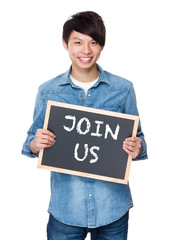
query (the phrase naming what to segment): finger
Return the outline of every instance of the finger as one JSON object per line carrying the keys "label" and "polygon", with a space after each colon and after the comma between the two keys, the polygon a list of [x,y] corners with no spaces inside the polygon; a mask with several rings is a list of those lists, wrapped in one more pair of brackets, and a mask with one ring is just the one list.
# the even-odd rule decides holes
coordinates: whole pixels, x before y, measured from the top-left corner
{"label": "finger", "polygon": [[35,140],[36,146],[37,148],[48,147],[52,146],[55,142],[56,142],[54,137],[55,135],[51,133],[51,135],[52,136],[48,135],[50,131],[41,129],[39,129],[36,134],[35,136]]}
{"label": "finger", "polygon": [[137,137],[130,137],[126,138],[126,140],[133,141],[134,142],[141,141],[141,138]]}
{"label": "finger", "polygon": [[124,146],[123,145],[123,150],[128,154],[130,154],[130,151]]}
{"label": "finger", "polygon": [[55,138],[51,137],[51,136],[43,134],[39,134],[41,135],[36,135],[35,138],[37,143],[42,144],[46,144],[50,145],[55,143]]}
{"label": "finger", "polygon": [[123,147],[124,146],[130,150],[133,151],[136,149],[140,149],[141,148],[141,144],[137,142],[130,142],[124,141],[123,143]]}
{"label": "finger", "polygon": [[54,138],[51,137],[46,135],[46,136],[41,138],[40,141],[41,144],[45,144],[50,145],[54,144],[56,142]]}
{"label": "finger", "polygon": [[51,145],[47,144],[44,144],[40,143],[36,145],[37,149],[42,150],[40,149],[48,148],[52,147],[52,143]]}
{"label": "finger", "polygon": [[54,141],[55,139],[55,135],[54,134],[52,135],[53,134],[50,135],[46,133],[47,134],[42,133],[42,135],[41,133],[39,137],[46,140],[46,139],[50,141]]}
{"label": "finger", "polygon": [[126,142],[135,143],[141,143],[141,138],[137,137],[130,137],[125,139]]}
{"label": "finger", "polygon": [[124,145],[129,146],[136,148],[140,148],[141,146],[141,139],[139,138],[129,138],[125,139],[125,141],[123,143]]}
{"label": "finger", "polygon": [[50,131],[45,129],[41,129],[43,130],[42,133],[42,134],[50,136],[50,137],[55,138],[56,137],[54,133]]}
{"label": "finger", "polygon": [[136,150],[140,148],[137,148],[130,146],[125,145],[124,147],[129,151],[132,152],[136,151]]}
{"label": "finger", "polygon": [[131,153],[138,152],[140,148],[140,147],[128,145],[126,144],[124,144],[123,147],[124,148],[129,152]]}
{"label": "finger", "polygon": [[139,149],[134,151],[130,151],[128,148],[124,147],[123,146],[123,150],[134,159],[135,158],[139,155]]}
{"label": "finger", "polygon": [[55,134],[50,131],[46,129],[38,129],[36,133],[36,135],[40,136],[41,135],[46,135],[50,136],[54,138],[56,137]]}

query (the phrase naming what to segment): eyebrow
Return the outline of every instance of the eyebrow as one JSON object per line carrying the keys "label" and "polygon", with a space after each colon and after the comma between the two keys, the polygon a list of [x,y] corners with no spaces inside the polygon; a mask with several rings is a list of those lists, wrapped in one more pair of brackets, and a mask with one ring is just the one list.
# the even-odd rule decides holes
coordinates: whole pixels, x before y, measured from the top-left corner
{"label": "eyebrow", "polygon": [[77,37],[73,37],[72,39],[74,39],[83,40]]}
{"label": "eyebrow", "polygon": [[[72,38],[72,40],[78,40],[82,41],[84,40],[77,37],[73,37],[75,38]],[[89,40],[92,41],[96,41],[93,39]]]}

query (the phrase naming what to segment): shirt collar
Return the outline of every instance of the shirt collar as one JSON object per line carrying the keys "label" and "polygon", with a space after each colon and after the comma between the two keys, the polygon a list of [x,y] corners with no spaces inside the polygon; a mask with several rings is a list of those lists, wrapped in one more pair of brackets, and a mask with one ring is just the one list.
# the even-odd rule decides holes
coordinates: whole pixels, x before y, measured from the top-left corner
{"label": "shirt collar", "polygon": [[[65,73],[62,75],[61,82],[58,84],[62,86],[63,85],[71,84],[72,86],[72,82],[70,78],[70,74],[72,66],[70,66],[69,70]],[[96,84],[96,87],[100,82],[110,84],[109,81],[106,76],[105,73],[101,67],[97,64],[97,67],[100,73],[99,78]]]}

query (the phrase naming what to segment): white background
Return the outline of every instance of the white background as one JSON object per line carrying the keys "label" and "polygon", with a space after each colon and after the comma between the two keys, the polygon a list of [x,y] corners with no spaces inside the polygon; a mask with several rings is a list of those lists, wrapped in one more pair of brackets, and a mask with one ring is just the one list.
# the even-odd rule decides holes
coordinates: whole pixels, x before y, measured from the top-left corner
{"label": "white background", "polygon": [[105,48],[98,63],[106,70],[128,79],[133,82],[136,92],[138,105],[143,129],[148,146],[149,160],[132,163],[130,175],[130,183],[135,207],[130,211],[129,234],[128,240],[172,239],[171,226],[172,203],[171,184],[172,159],[171,155],[172,141],[171,87],[170,83],[172,79],[172,38],[171,34],[172,10],[170,0],[121,0],[105,1],[93,0],[81,1],[75,0],[71,1],[43,0],[7,0],[0,3],[0,100],[1,108],[0,127],[0,146],[1,150],[0,159],[1,166],[0,171],[0,218],[1,222],[0,238],[4,240],[14,239],[23,240],[46,240],[46,226],[48,219],[47,209],[50,195],[49,172],[37,169],[37,159],[30,159],[21,155],[22,145],[26,137],[26,133],[32,121],[33,109],[38,86],[44,82],[67,70],[70,64],[67,52],[63,48],[61,43],[62,27],[64,22],[73,14],[79,11],[92,10],[97,12],[103,17],[107,30],[107,39]]}

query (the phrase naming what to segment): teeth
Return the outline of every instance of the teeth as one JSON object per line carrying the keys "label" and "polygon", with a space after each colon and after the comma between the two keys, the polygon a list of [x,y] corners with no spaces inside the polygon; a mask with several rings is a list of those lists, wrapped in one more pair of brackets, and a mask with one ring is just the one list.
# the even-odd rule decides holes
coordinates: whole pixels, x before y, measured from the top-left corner
{"label": "teeth", "polygon": [[82,60],[87,60],[85,61],[92,59],[90,58],[79,58]]}

